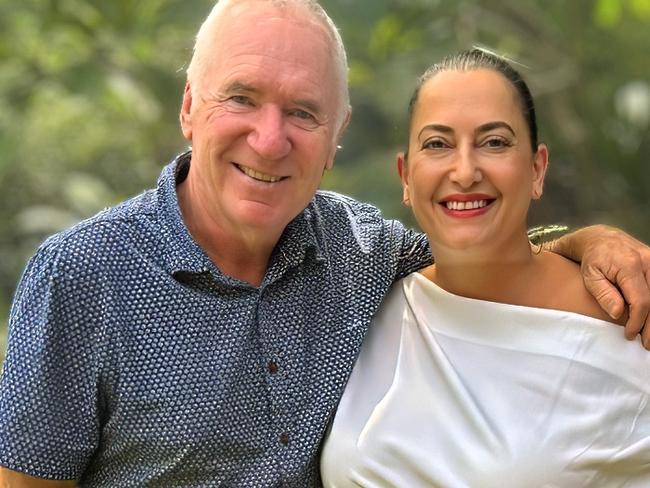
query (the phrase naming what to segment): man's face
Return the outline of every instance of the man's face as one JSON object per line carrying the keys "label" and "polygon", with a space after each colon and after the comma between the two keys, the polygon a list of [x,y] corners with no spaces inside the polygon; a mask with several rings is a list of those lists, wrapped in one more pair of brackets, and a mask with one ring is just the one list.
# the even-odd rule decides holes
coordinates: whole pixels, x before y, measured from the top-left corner
{"label": "man's face", "polygon": [[224,231],[261,230],[279,234],[290,221],[307,206],[318,187],[324,170],[332,166],[337,142],[345,124],[340,114],[340,98],[332,50],[325,29],[302,14],[267,6],[257,7],[253,11],[235,8],[220,22],[211,59],[191,88],[186,88],[181,116],[182,133],[192,142],[193,153],[189,177],[193,205],[200,205]]}

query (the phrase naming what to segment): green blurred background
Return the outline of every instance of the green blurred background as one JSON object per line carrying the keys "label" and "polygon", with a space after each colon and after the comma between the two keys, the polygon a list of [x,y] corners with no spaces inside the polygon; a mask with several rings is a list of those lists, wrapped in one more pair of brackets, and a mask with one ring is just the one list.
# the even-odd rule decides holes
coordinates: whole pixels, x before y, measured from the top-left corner
{"label": "green blurred background", "polygon": [[[597,222],[614,224],[650,243],[650,0],[325,0],[321,1],[340,28],[350,56],[353,118],[333,171],[326,175],[323,186],[375,203],[389,216],[413,223],[400,203],[400,190],[393,157],[405,141],[405,108],[417,75],[443,55],[478,44],[503,53],[525,65],[521,70],[536,96],[542,140],[550,145],[552,164],[543,201],[534,207],[530,222],[581,225]],[[29,256],[46,236],[154,185],[162,165],[187,146],[178,129],[177,115],[194,33],[214,2],[207,0],[0,0],[0,318],[0,359],[4,348],[6,320],[17,280]]]}

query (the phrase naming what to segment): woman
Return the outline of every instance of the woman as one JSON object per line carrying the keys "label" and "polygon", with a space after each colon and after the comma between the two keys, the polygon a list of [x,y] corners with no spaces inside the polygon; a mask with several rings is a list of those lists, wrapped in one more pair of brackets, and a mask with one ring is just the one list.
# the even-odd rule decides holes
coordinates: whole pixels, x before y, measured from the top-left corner
{"label": "woman", "polygon": [[321,470],[325,486],[420,487],[650,486],[650,357],[636,344],[625,341],[583,286],[577,265],[557,255],[532,247],[527,239],[526,220],[530,200],[541,196],[548,159],[547,146],[538,143],[534,107],[529,90],[519,74],[501,58],[475,49],[444,60],[425,72],[411,101],[408,154],[397,156],[404,197],[429,239],[437,263],[396,283],[372,325],[343,396],[322,453]]}

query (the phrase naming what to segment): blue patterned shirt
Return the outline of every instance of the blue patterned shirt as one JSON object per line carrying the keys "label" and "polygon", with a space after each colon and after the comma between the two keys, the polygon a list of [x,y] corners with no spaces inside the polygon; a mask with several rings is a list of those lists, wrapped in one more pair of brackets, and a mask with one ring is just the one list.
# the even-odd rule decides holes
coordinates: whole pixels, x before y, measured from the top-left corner
{"label": "blue patterned shirt", "polygon": [[307,208],[289,224],[275,249],[260,288],[223,275],[192,238],[183,224],[174,187],[187,176],[190,155],[182,155],[163,170],[158,187],[48,239],[27,265],[11,311],[8,350],[0,384],[0,465],[38,477],[79,480],[83,487],[319,486],[318,447],[347,379],[370,320],[393,281],[430,261],[426,240],[395,221],[384,220],[377,209],[332,192],[318,192]]}

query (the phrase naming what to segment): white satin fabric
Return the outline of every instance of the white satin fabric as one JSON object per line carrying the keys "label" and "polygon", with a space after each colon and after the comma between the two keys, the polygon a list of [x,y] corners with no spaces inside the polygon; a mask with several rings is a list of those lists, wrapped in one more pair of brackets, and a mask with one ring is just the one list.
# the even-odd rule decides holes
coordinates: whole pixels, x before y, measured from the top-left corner
{"label": "white satin fabric", "polygon": [[650,356],[637,341],[626,342],[619,326],[573,313],[495,303],[458,297],[443,290],[419,274],[413,274],[395,284],[370,329],[339,406],[321,456],[321,473],[325,487],[566,487],[650,487]]}

